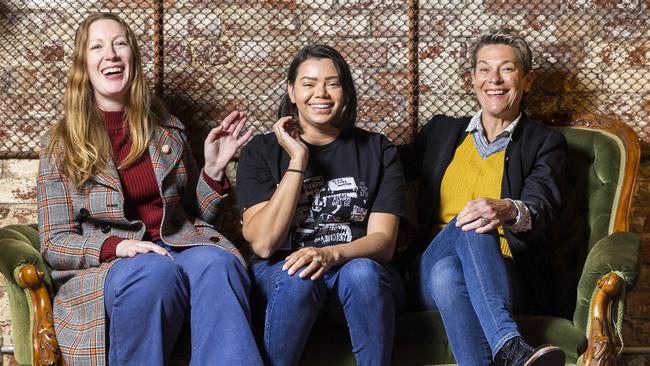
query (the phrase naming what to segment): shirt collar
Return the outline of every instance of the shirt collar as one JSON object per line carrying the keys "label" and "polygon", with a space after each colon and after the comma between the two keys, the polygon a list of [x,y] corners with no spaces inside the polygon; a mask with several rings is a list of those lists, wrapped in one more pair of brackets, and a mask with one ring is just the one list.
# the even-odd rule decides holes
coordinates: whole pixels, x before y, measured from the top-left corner
{"label": "shirt collar", "polygon": [[[481,118],[482,110],[478,110],[473,116],[470,121],[470,122],[465,131],[470,133],[479,132],[483,135],[484,129],[481,122]],[[512,133],[518,124],[523,114],[520,112],[516,119],[511,123],[500,133],[495,137],[499,138],[508,136],[511,140]]]}

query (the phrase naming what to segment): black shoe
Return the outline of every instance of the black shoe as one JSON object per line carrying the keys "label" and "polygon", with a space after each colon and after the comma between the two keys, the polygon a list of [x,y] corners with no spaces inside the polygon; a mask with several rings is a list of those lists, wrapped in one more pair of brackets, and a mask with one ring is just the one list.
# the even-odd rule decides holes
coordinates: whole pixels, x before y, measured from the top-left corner
{"label": "black shoe", "polygon": [[524,342],[522,338],[518,336],[507,341],[497,353],[495,360],[499,365],[508,366],[563,366],[565,363],[565,354],[559,347],[551,345],[542,345],[534,349]]}

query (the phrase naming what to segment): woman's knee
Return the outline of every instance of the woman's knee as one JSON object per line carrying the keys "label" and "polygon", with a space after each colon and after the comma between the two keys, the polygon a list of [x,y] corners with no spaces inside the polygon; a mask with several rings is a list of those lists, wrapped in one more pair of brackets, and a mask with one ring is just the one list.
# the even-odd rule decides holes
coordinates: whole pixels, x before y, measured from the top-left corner
{"label": "woman's knee", "polygon": [[426,279],[430,293],[435,301],[438,308],[442,311],[447,308],[452,308],[456,304],[460,297],[465,296],[466,288],[461,262],[457,256],[450,256],[441,259],[435,263],[428,274]]}
{"label": "woman's knee", "polygon": [[390,282],[388,278],[387,270],[383,265],[376,261],[368,258],[356,258],[343,265],[339,271],[339,285],[353,291],[366,291],[381,292],[379,291],[390,289]]}
{"label": "woman's knee", "polygon": [[105,287],[108,291],[116,296],[135,295],[140,299],[145,299],[152,300],[182,296],[186,296],[186,288],[183,275],[179,267],[170,258],[153,253],[137,254],[135,257],[125,258],[116,263],[110,270]]}
{"label": "woman's knee", "polygon": [[312,280],[309,278],[299,278],[300,271],[299,271],[290,276],[286,271],[280,271],[277,273],[273,291],[276,295],[285,296],[289,296],[296,299],[297,302],[310,301],[317,303],[324,301],[326,295],[327,289],[323,279]]}
{"label": "woman's knee", "polygon": [[221,248],[209,246],[199,246],[186,249],[187,252],[181,254],[190,255],[185,261],[187,264],[182,267],[187,276],[206,277],[210,280],[217,281],[226,281],[236,278],[245,279],[247,283],[249,282],[246,270],[235,255]]}

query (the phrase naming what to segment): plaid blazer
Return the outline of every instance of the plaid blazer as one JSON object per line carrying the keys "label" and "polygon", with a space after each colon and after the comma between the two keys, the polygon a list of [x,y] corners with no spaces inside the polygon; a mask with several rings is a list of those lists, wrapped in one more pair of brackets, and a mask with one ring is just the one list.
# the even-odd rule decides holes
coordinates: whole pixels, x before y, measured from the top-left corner
{"label": "plaid blazer", "polygon": [[[109,174],[103,175],[99,174],[78,190],[63,176],[57,166],[42,148],[37,181],[37,200],[41,253],[53,270],[52,275],[56,289],[54,301],[54,319],[56,334],[61,350],[68,365],[106,365],[106,346],[105,311],[103,293],[105,277],[113,262],[100,263],[100,250],[109,235],[133,239],[141,239],[146,230],[141,221],[129,221],[124,215],[124,197],[115,165],[109,166]],[[214,245],[230,251],[245,265],[244,259],[232,243],[220,234],[210,223],[215,222],[221,197],[207,183],[198,169],[187,144],[184,126],[174,117],[170,117],[153,135],[148,148],[159,189],[162,194],[163,214],[161,225],[161,237],[168,245],[182,247],[200,245]]]}

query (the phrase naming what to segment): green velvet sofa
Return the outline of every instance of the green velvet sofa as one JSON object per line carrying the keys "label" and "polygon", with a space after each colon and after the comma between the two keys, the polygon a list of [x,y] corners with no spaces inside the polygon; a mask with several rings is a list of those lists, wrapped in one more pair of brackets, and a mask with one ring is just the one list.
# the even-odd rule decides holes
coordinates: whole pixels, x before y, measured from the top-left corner
{"label": "green velvet sofa", "polygon": [[[569,179],[575,192],[565,202],[580,208],[578,216],[560,218],[563,225],[575,225],[575,235],[570,235],[565,242],[549,245],[557,265],[548,272],[557,282],[557,298],[552,300],[568,312],[566,317],[536,316],[516,316],[517,321],[525,338],[532,344],[551,343],[561,346],[566,351],[568,364],[612,364],[616,363],[618,325],[615,320],[627,290],[633,286],[638,268],[639,243],[635,236],[628,232],[628,217],[639,161],[639,143],[632,129],[623,123],[597,115],[563,116],[544,118],[549,124],[554,125],[566,136],[569,144]],[[18,363],[26,365],[41,365],[62,364],[52,324],[51,301],[51,281],[48,267],[39,254],[39,241],[35,226],[11,225],[0,228],[0,269],[5,277],[10,306],[15,357]],[[442,322],[436,311],[406,313],[398,319],[393,361],[394,365],[424,365],[455,364],[447,342]],[[301,363],[310,366],[354,365],[354,358],[346,330],[320,325],[313,330]],[[587,230],[580,230],[581,223]]]}

